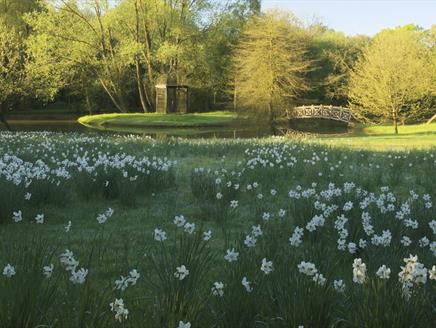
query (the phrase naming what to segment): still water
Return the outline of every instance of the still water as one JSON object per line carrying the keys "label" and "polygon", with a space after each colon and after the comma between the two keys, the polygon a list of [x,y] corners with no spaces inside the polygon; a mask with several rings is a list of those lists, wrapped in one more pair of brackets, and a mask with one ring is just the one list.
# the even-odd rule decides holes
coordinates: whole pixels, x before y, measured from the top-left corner
{"label": "still water", "polygon": [[[73,120],[65,121],[47,121],[27,121],[23,122],[17,121],[11,121],[10,125],[13,131],[40,131],[63,132],[99,133],[122,134],[136,134],[158,138],[174,137],[195,138],[247,138],[264,137],[270,135],[270,131],[253,126],[249,127],[238,127],[226,128],[220,127],[188,128],[146,128],[140,127],[116,128],[99,131],[85,127]],[[291,122],[286,126],[280,126],[282,133],[290,129],[294,131],[323,134],[340,133],[347,132],[347,126],[322,120],[300,120],[297,122]],[[4,125],[0,123],[0,131],[6,130]]]}
{"label": "still water", "polygon": [[[10,124],[11,129],[16,132],[23,131],[29,132],[30,131],[70,132],[90,133],[129,134],[137,134],[146,136],[150,136],[154,138],[177,137],[192,138],[250,138],[267,136],[269,132],[257,129],[237,128],[196,128],[186,129],[182,128],[162,129],[136,128],[108,129],[104,131],[101,131],[88,128],[74,121],[48,121],[40,122],[36,121],[23,123],[15,121],[11,121]],[[0,123],[0,131],[6,131],[5,126]]]}

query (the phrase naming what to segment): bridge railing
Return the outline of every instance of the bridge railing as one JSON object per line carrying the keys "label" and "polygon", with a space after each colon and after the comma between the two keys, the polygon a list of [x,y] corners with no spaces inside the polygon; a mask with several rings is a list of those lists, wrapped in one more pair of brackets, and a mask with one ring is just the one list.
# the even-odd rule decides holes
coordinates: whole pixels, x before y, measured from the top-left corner
{"label": "bridge railing", "polygon": [[289,111],[288,112],[288,118],[320,118],[340,121],[348,123],[356,119],[350,110],[347,108],[339,106],[335,106],[329,105],[330,106],[322,105],[311,105],[309,106],[302,106],[296,107]]}

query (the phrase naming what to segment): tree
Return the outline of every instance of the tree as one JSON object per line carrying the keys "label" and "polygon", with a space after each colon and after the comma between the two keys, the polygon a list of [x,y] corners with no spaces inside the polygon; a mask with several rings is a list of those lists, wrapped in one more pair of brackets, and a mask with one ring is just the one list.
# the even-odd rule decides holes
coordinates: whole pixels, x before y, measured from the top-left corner
{"label": "tree", "polygon": [[368,43],[371,38],[364,36],[346,36],[342,33],[327,28],[321,25],[317,24],[309,27],[309,33],[313,35],[310,52],[314,65],[313,70],[309,73],[309,77],[312,89],[305,97],[310,98],[312,102],[339,105],[346,105],[348,102],[348,91],[350,74],[353,66],[361,54],[362,50]]}
{"label": "tree", "polygon": [[24,90],[23,81],[24,83],[24,54],[23,43],[20,35],[13,27],[9,27],[0,20],[0,119],[9,130],[10,128],[6,120],[6,115],[8,103],[13,98],[23,94]]}
{"label": "tree", "polygon": [[291,13],[281,13],[277,11],[270,11],[252,17],[243,30],[240,42],[234,56],[236,90],[239,104],[248,109],[252,112],[262,116],[267,115],[267,121],[274,133],[276,117],[284,112],[290,101],[294,99],[303,90],[307,89],[307,84],[304,75],[309,69],[310,63],[306,58],[308,40],[305,32],[298,20]]}
{"label": "tree", "polygon": [[250,12],[252,12],[254,14],[260,14],[261,10],[261,0],[247,0]]}
{"label": "tree", "polygon": [[6,120],[7,109],[17,102],[18,98],[26,95],[27,87],[26,82],[25,65],[26,55],[25,40],[29,33],[29,26],[23,21],[23,15],[28,12],[40,9],[39,5],[37,0],[2,0],[0,3],[0,120],[5,124],[8,129],[11,129]]}
{"label": "tree", "polygon": [[23,33],[26,37],[30,32],[30,28],[25,22],[23,18],[24,14],[41,9],[40,0],[0,0],[0,20],[8,26],[13,26],[18,33]]}
{"label": "tree", "polygon": [[187,77],[193,70],[193,63],[201,62],[203,41],[199,24],[199,20],[208,3],[204,0],[177,0],[173,1],[159,0],[124,0],[112,11],[112,18],[122,24],[115,24],[114,32],[119,42],[120,51],[128,56],[124,58],[135,66],[135,77],[141,104],[144,111],[152,111],[154,107],[155,84],[159,78],[170,77],[180,82],[185,81]]}
{"label": "tree", "polygon": [[125,0],[120,3],[112,13],[114,18],[123,24],[117,24],[117,35],[124,53],[129,54],[129,60],[135,67],[136,82],[143,110],[147,111],[154,110],[155,84],[160,79],[170,78],[180,83],[188,82],[193,87],[208,87],[216,76],[210,76],[216,73],[213,66],[217,63],[216,53],[221,41],[219,33],[221,26],[217,26],[217,22],[223,22],[220,18],[222,11],[220,6],[213,6],[212,1],[206,0]]}
{"label": "tree", "polygon": [[[89,74],[93,75],[119,111],[124,112],[128,111],[126,96],[130,68],[118,46],[119,42],[115,38],[113,34],[114,27],[109,13],[111,9],[107,0],[94,0],[90,1],[80,0],[59,0],[47,5],[44,12],[32,14],[26,19],[35,32],[30,38],[30,56],[32,61],[29,65],[34,69],[30,72],[37,71],[34,75],[42,81],[47,81],[51,87],[55,87],[59,90],[67,85],[68,81],[77,77],[76,72],[81,72],[81,67],[86,67]],[[51,77],[57,70],[63,72],[65,76],[60,84],[52,84]],[[41,61],[51,65],[39,70]]]}
{"label": "tree", "polygon": [[233,51],[237,44],[242,30],[248,20],[260,10],[260,0],[236,0],[234,1],[229,1],[224,5],[219,7],[216,12],[207,28],[202,34],[202,52],[196,51],[196,56],[192,57],[196,63],[196,67],[190,75],[190,78],[200,83],[194,83],[199,87],[205,88],[214,95],[214,100],[216,94],[220,94],[229,98],[229,87],[233,86],[234,74],[232,74],[231,67]]}
{"label": "tree", "polygon": [[[55,72],[63,72],[61,82],[51,84],[59,89],[91,85],[90,77],[98,81],[117,109],[122,112],[128,111],[130,95],[138,95],[143,112],[154,111],[155,86],[158,79],[169,77],[181,83],[189,82],[194,86],[198,81],[201,85],[207,77],[209,61],[206,44],[208,38],[210,22],[214,19],[208,17],[214,14],[209,0],[123,0],[112,6],[108,0],[51,0],[44,13],[29,16],[28,21],[35,32],[29,42],[31,62],[28,67],[38,81],[51,82],[50,76]],[[82,93],[86,95],[89,91],[85,88]],[[75,83],[79,79],[84,83]]]}
{"label": "tree", "polygon": [[[413,26],[406,26],[401,28],[384,30],[375,36],[371,44],[365,48],[361,57],[357,62],[351,74],[349,98],[351,105],[363,115],[379,119],[392,119],[395,133],[398,133],[398,121],[411,115],[413,108],[434,91],[435,80],[434,69],[434,45],[425,41],[425,32]],[[419,110],[425,109],[418,105]]]}

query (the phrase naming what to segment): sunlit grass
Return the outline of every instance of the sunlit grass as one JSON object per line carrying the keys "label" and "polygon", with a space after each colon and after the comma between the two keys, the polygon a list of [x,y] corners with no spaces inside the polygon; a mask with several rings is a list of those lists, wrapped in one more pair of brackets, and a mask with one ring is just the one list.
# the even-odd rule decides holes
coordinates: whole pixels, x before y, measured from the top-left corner
{"label": "sunlit grass", "polygon": [[[394,127],[391,125],[357,125],[354,131],[353,135],[359,136],[361,135],[366,136],[371,135],[396,136],[394,132]],[[403,125],[399,125],[398,130],[400,136],[405,135],[430,134],[436,135],[436,122],[431,124],[423,124]]]}
{"label": "sunlit grass", "polygon": [[331,136],[325,135],[310,139],[315,142],[332,146],[346,147],[360,149],[376,150],[380,151],[412,149],[428,149],[436,146],[436,123],[430,124],[409,125],[399,126],[399,135],[395,134],[391,125],[370,126],[364,125],[359,125],[354,128],[353,132],[349,134]]}
{"label": "sunlit grass", "polygon": [[238,115],[233,112],[220,111],[218,112],[184,114],[171,114],[149,113],[132,113],[126,114],[116,113],[84,116],[79,118],[78,122],[87,126],[99,129],[103,129],[110,126],[121,127],[141,127],[145,128],[150,127],[179,127],[222,126],[237,122]]}

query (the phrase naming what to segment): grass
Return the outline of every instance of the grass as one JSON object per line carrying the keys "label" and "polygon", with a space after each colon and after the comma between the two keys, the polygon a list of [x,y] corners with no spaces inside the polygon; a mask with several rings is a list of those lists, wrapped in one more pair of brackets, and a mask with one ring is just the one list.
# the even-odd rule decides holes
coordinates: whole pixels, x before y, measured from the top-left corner
{"label": "grass", "polygon": [[[377,125],[373,126],[361,125],[357,125],[354,131],[353,135],[358,136],[367,136],[371,135],[378,136],[382,136],[386,135],[391,136],[395,135],[394,131],[394,127],[391,125]],[[405,125],[401,125],[398,127],[399,131],[399,136],[423,134],[434,135],[436,134],[436,124],[434,123],[432,124],[423,124]]]}
{"label": "grass", "polygon": [[[436,200],[434,182],[429,178],[435,170],[436,149],[375,152],[329,146],[285,139],[209,140],[151,139],[146,137],[67,133],[0,133],[0,153],[9,155],[1,158],[0,189],[5,196],[0,197],[0,271],[9,263],[14,265],[17,273],[10,279],[0,275],[0,327],[56,326],[61,327],[119,327],[108,304],[121,297],[131,313],[121,326],[132,327],[178,327],[179,321],[191,322],[193,327],[349,327],[414,327],[434,325],[435,281],[414,285],[412,298],[407,302],[404,297],[397,277],[405,257],[416,254],[428,270],[436,262],[429,245],[421,248],[420,241],[425,235],[432,243],[434,236],[429,224],[435,217],[434,207],[426,208],[423,194]],[[70,283],[70,274],[59,264],[59,256],[66,249],[73,251],[74,256],[89,273],[83,286]],[[342,213],[347,217],[348,242],[368,241],[368,248],[358,247],[357,253],[337,250],[338,234],[333,225]],[[389,247],[375,246],[362,229],[362,211],[368,211],[377,236],[387,229],[393,235]],[[323,211],[313,207],[318,200],[326,207],[338,205],[331,216],[326,215],[326,225],[311,233],[305,229],[308,222]],[[297,270],[297,266],[301,261],[312,261],[328,281],[322,287]],[[366,282],[360,285],[353,282],[352,263],[355,258],[362,258],[368,269]],[[128,275],[133,268],[142,274],[137,283],[123,291],[115,289],[115,280]],[[182,214],[190,222],[195,223],[197,232],[192,235],[173,225],[174,216]],[[247,248],[243,241],[254,225],[261,225],[263,232],[254,248]],[[408,227],[394,215],[405,207],[410,207],[410,218],[420,223],[416,229]],[[35,173],[31,184],[26,187],[26,180],[16,185],[6,178],[8,173],[26,174]],[[291,246],[289,240],[297,226],[305,228],[301,246]],[[374,273],[383,263],[392,269],[391,278],[385,282]],[[174,277],[175,268],[183,264],[191,271],[182,282]],[[223,299],[210,293],[213,283],[221,281],[225,284]],[[100,225],[95,218],[109,207],[116,211],[104,224]],[[155,228],[164,229],[168,238],[164,243],[153,240]],[[266,276],[260,269],[263,258],[273,262],[273,271]],[[229,263],[224,260],[227,249],[239,251],[238,261]],[[53,278],[45,279],[42,275],[42,266],[55,264]],[[335,279],[342,279],[347,287],[344,293],[337,293],[332,286]],[[360,208],[366,191],[375,197],[365,210]],[[380,212],[378,202],[394,204],[395,211]],[[15,223],[11,219],[13,211],[23,211],[23,222]],[[254,290],[249,294],[240,283],[245,275]],[[405,234],[412,239],[412,244],[405,248],[399,241]],[[208,242],[202,241],[202,232],[211,229],[213,238]],[[33,218],[42,212],[45,216],[45,224],[36,224]],[[328,199],[325,195],[339,187],[341,193]],[[355,205],[350,211],[342,209],[349,200]],[[164,172],[160,163],[175,162]],[[72,221],[71,232],[64,231],[68,221]],[[239,201],[236,208],[229,207],[232,200]],[[23,199],[26,192],[31,192],[30,201]],[[279,209],[285,210],[284,218],[279,217]],[[32,165],[19,162],[13,155]],[[71,174],[65,176],[62,167]],[[272,216],[265,220],[265,212]],[[388,185],[389,191],[380,191]]]}
{"label": "grass", "polygon": [[96,129],[119,128],[139,127],[142,128],[161,128],[172,127],[170,128],[181,127],[185,128],[194,127],[224,127],[238,122],[236,113],[231,112],[223,112],[194,113],[190,114],[177,114],[143,113],[121,114],[117,113],[111,114],[89,115],[78,118],[79,123]]}
{"label": "grass", "polygon": [[330,136],[328,135],[320,135],[315,138],[309,138],[310,140],[320,144],[324,144],[329,146],[383,151],[392,150],[399,150],[428,149],[436,146],[436,123],[430,124],[423,124],[399,126],[399,135],[394,134],[392,125],[369,126],[365,125],[358,125],[349,133]]}

